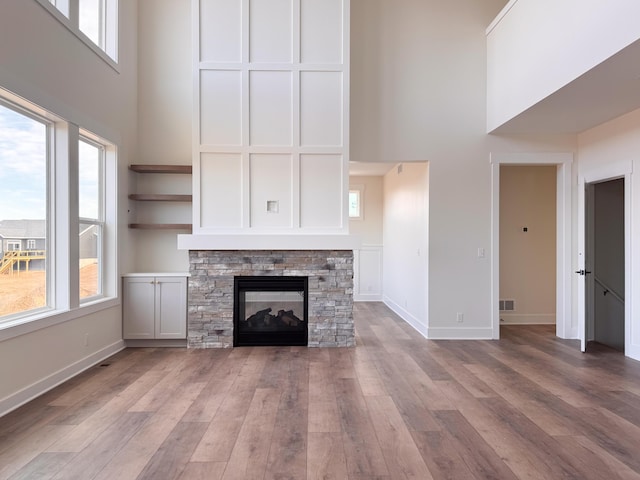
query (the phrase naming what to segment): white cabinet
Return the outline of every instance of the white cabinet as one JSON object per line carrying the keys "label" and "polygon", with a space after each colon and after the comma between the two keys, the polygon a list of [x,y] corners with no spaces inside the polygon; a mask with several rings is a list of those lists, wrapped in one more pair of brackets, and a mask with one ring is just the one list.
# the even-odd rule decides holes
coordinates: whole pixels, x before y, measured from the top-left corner
{"label": "white cabinet", "polygon": [[186,339],[187,291],[187,276],[148,276],[136,275],[124,277],[123,282],[123,338],[139,340],[144,339]]}

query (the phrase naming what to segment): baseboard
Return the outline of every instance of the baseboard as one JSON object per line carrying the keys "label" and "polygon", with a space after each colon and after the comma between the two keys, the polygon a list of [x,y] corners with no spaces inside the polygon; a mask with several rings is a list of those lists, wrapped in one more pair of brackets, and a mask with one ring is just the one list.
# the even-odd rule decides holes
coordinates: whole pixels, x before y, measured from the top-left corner
{"label": "baseboard", "polygon": [[124,341],[120,340],[78,361],[19,391],[0,400],[0,417],[14,410],[75,376],[125,348]]}
{"label": "baseboard", "polygon": [[490,327],[485,328],[481,327],[473,328],[475,327],[465,328],[461,327],[457,328],[445,327],[432,327],[428,329],[428,338],[434,340],[489,340],[493,338],[493,329]]}
{"label": "baseboard", "polygon": [[376,294],[354,294],[354,302],[378,302],[383,301],[383,297],[382,294],[378,293]]}
{"label": "baseboard", "polygon": [[399,305],[394,302],[388,297],[384,296],[382,302],[389,308],[411,326],[419,333],[425,338],[429,338],[427,334],[428,332],[427,326],[422,323],[418,318],[414,316]]}
{"label": "baseboard", "polygon": [[151,339],[149,340],[125,340],[125,344],[127,348],[133,347],[134,348],[144,348],[149,347],[158,348],[162,347],[181,348],[187,348],[187,339]]}
{"label": "baseboard", "polygon": [[502,312],[500,315],[501,322],[499,324],[504,325],[552,325],[556,324],[556,314],[509,314]]}

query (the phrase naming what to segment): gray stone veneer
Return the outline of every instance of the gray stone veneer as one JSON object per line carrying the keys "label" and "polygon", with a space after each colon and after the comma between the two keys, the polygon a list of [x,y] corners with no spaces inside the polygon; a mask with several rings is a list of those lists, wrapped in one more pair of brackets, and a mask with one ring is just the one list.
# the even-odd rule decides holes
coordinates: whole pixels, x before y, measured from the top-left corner
{"label": "gray stone veneer", "polygon": [[348,347],[356,345],[353,318],[353,252],[349,250],[332,251],[328,250],[262,251],[228,251],[203,250],[189,252],[190,269],[187,336],[189,348],[224,348],[233,346],[233,318],[234,276],[308,276],[308,346],[313,347]]}

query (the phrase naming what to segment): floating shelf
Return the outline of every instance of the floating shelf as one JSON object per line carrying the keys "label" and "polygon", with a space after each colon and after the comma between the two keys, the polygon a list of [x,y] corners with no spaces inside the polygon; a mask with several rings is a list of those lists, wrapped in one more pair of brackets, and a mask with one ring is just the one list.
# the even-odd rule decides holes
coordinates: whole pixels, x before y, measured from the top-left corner
{"label": "floating shelf", "polygon": [[192,195],[174,194],[129,194],[128,198],[132,200],[141,201],[159,201],[182,202],[192,202]]}
{"label": "floating shelf", "polygon": [[[192,165],[152,164],[131,164],[128,168],[132,171],[143,174],[192,174]],[[144,193],[132,193],[128,195],[129,200],[152,202],[192,202],[192,194],[166,194]],[[129,223],[129,228],[134,229],[157,230],[181,230],[192,231],[192,224],[174,223],[161,223],[157,224],[145,223]]]}
{"label": "floating shelf", "polygon": [[135,229],[158,230],[192,230],[192,224],[159,224],[137,223],[133,223],[128,225],[129,228]]}
{"label": "floating shelf", "polygon": [[174,165],[140,164],[133,164],[129,165],[129,169],[135,172],[142,173],[155,173],[178,174],[192,174],[192,165]]}

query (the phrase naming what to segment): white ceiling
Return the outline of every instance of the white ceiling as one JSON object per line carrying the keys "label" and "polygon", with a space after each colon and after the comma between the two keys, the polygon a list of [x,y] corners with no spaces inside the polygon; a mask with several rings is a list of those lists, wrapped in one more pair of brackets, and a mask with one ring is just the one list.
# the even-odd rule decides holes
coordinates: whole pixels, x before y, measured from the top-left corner
{"label": "white ceiling", "polygon": [[497,134],[513,134],[520,133],[545,134],[579,133],[636,109],[640,108],[640,39],[619,52],[572,82],[491,132]]}
{"label": "white ceiling", "polygon": [[398,164],[396,163],[368,162],[349,162],[349,176],[383,176]]}

